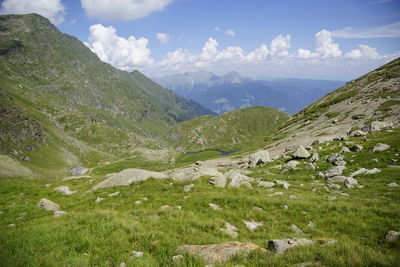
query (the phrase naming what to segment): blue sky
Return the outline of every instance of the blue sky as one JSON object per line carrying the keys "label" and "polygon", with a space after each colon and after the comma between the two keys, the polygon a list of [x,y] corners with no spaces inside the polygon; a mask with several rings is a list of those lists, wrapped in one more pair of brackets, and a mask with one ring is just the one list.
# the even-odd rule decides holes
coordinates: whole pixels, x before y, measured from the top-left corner
{"label": "blue sky", "polygon": [[96,53],[102,60],[111,64],[118,68],[129,71],[137,69],[150,76],[160,76],[179,72],[205,70],[222,74],[234,69],[247,76],[261,78],[286,77],[332,79],[349,80],[365,73],[388,61],[400,56],[400,0],[394,0],[237,0],[41,0],[2,0],[0,13],[39,13],[47,17],[63,32],[77,37]]}

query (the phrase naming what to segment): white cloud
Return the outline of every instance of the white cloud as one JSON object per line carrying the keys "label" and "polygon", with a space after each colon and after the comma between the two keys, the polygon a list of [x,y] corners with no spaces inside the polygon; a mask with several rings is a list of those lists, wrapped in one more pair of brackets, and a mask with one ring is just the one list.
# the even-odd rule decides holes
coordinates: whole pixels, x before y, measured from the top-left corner
{"label": "white cloud", "polygon": [[220,28],[218,27],[214,27],[214,31],[216,31],[216,32],[220,31]]}
{"label": "white cloud", "polygon": [[380,57],[378,53],[375,48],[370,47],[366,45],[359,44],[358,47],[360,48],[356,49],[355,49],[345,54],[345,58],[354,59],[364,58],[371,59],[376,59]]}
{"label": "white cloud", "polygon": [[150,56],[150,51],[147,46],[148,44],[148,40],[142,37],[137,39],[133,36],[131,36],[127,39],[117,36],[115,28],[110,26],[105,28],[102,24],[91,25],[90,30],[89,43],[85,44],[95,53],[96,53],[101,60],[110,64],[119,69],[130,71],[138,67],[150,65],[153,61]]}
{"label": "white cloud", "polygon": [[330,31],[323,29],[323,30],[317,33],[315,37],[316,37],[316,51],[322,58],[339,57],[340,57],[342,53],[341,51],[338,43],[334,43],[332,39],[332,35]]}
{"label": "white cloud", "polygon": [[275,56],[281,57],[285,57],[289,56],[288,48],[289,50],[291,47],[290,43],[291,39],[291,36],[287,34],[288,35],[280,35],[271,41],[271,54]]}
{"label": "white cloud", "polygon": [[226,35],[231,36],[235,36],[235,31],[231,29],[227,29],[225,32]]}
{"label": "white cloud", "polygon": [[265,61],[270,53],[270,52],[268,49],[267,45],[264,44],[257,48],[253,51],[249,52],[245,57],[245,60],[249,62],[256,62]]}
{"label": "white cloud", "polygon": [[167,44],[170,40],[170,36],[168,34],[164,33],[157,33],[156,35],[156,39],[161,43],[163,44]]}
{"label": "white cloud", "polygon": [[60,0],[5,0],[1,3],[0,10],[0,14],[21,14],[36,13],[41,15],[45,17],[55,24],[61,24],[64,20],[64,14],[65,8],[62,4]]}
{"label": "white cloud", "polygon": [[229,99],[228,101],[227,99],[223,97],[218,99],[217,99],[213,101],[213,103],[218,104],[224,104],[229,103]]}
{"label": "white cloud", "polygon": [[309,50],[300,48],[301,49],[298,49],[297,53],[297,57],[303,59],[307,59],[316,58],[320,56],[316,53]]}
{"label": "white cloud", "polygon": [[81,0],[81,4],[86,13],[89,17],[94,18],[110,20],[132,20],[140,18],[145,17],[154,12],[163,10],[166,6],[173,2],[173,0],[112,0],[114,1],[106,0]]}
{"label": "white cloud", "polygon": [[356,30],[350,27],[345,28],[341,30],[336,30],[332,32],[332,36],[339,38],[399,38],[400,36],[400,21],[394,23],[382,26]]}

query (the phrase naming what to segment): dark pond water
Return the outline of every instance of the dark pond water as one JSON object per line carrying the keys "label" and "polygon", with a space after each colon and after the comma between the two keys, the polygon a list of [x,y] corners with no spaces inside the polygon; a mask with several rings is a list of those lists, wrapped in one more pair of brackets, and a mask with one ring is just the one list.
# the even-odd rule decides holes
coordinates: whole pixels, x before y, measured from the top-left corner
{"label": "dark pond water", "polygon": [[[238,151],[228,151],[214,150],[210,150],[212,151],[216,151],[220,153],[220,154],[224,156],[232,154]],[[205,151],[197,151],[195,152],[184,152],[185,154],[192,155],[190,154],[195,154],[200,153]]]}

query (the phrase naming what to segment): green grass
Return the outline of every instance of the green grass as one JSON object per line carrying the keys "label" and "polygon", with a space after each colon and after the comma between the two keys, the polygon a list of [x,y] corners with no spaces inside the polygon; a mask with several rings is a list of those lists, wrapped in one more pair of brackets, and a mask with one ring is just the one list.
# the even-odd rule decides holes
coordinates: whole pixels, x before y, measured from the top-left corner
{"label": "green grass", "polygon": [[339,116],[340,114],[340,112],[327,112],[325,116],[329,118],[333,118]]}
{"label": "green grass", "polygon": [[[364,146],[363,151],[344,154],[349,166],[346,175],[360,167],[379,168],[383,172],[372,175],[361,175],[356,177],[363,189],[340,189],[351,194],[347,197],[328,193],[323,186],[313,185],[316,172],[305,168],[307,160],[302,161],[299,169],[284,175],[279,174],[281,170],[269,167],[285,163],[281,159],[254,170],[252,176],[267,181],[284,178],[293,185],[287,190],[280,188],[273,190],[285,192],[282,196],[267,197],[271,190],[262,188],[228,188],[220,189],[208,184],[205,178],[189,182],[175,182],[171,180],[150,180],[123,187],[105,189],[83,194],[102,179],[102,175],[96,175],[92,184],[88,183],[89,179],[73,180],[67,182],[45,179],[0,179],[0,210],[4,212],[0,217],[0,266],[117,266],[123,261],[129,266],[176,266],[172,261],[177,246],[185,244],[201,244],[218,243],[233,240],[219,232],[226,220],[239,228],[237,241],[254,243],[264,248],[269,240],[296,236],[289,228],[293,223],[306,232],[306,237],[321,242],[333,239],[339,240],[338,244],[327,247],[317,245],[292,249],[281,256],[255,253],[248,257],[238,256],[223,267],[241,264],[248,266],[286,266],[306,262],[318,262],[324,266],[397,266],[400,259],[400,241],[390,243],[383,240],[388,230],[400,230],[400,199],[399,188],[387,188],[386,183],[400,182],[399,169],[387,168],[393,158],[398,159],[400,130],[392,132],[375,133],[368,136],[368,142],[355,138],[351,140]],[[35,204],[42,196],[55,201],[70,214],[55,219],[52,214],[38,209]],[[321,158],[338,151],[345,142],[339,141],[318,145],[324,147],[319,153]],[[252,233],[245,228],[242,219],[265,221],[266,225]],[[68,185],[79,193],[69,196],[63,196],[52,190],[59,185]],[[186,255],[181,266],[205,266],[204,261]],[[369,153],[377,142],[390,144],[390,150],[373,154]],[[215,156],[205,151],[203,155],[195,154],[181,160],[181,163]],[[162,205],[181,205],[183,210],[167,211],[159,210]],[[194,182],[195,186],[188,194],[183,193],[183,185]],[[131,250],[143,251],[145,256],[141,258],[135,258],[130,255]],[[223,207],[224,211],[212,211],[207,203],[214,203]],[[323,171],[331,166],[321,159],[316,166]],[[150,198],[138,206],[133,202],[144,197]],[[337,201],[326,201],[328,195],[337,195]],[[263,207],[266,214],[253,210],[253,206]],[[94,204],[95,197],[106,197],[103,202]],[[116,191],[122,192],[119,196],[111,197],[106,195]],[[306,227],[310,220],[316,225],[312,230]],[[288,195],[296,195],[298,200],[288,199]],[[11,223],[16,223],[15,229],[6,226]],[[282,209],[282,205],[289,205],[289,210]],[[53,184],[48,188],[44,185],[48,183]],[[266,169],[273,174],[265,174]],[[378,162],[372,161],[376,157]]]}

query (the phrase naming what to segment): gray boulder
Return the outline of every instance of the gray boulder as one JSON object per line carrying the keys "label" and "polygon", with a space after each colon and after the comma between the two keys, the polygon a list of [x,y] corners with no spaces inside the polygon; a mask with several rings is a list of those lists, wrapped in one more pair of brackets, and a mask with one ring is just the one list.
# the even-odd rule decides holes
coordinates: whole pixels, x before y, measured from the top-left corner
{"label": "gray boulder", "polygon": [[37,206],[41,209],[43,209],[47,211],[58,211],[60,210],[60,206],[56,203],[52,201],[45,198],[42,198],[37,204]]}
{"label": "gray boulder", "polygon": [[144,181],[150,178],[161,179],[167,179],[168,177],[166,174],[158,172],[149,171],[141,169],[137,169],[131,168],[133,169],[126,169],[120,172],[106,175],[107,179],[94,186],[92,190],[117,186],[126,186],[132,183],[137,182]]}
{"label": "gray boulder", "polygon": [[357,185],[358,185],[358,181],[355,179],[351,177],[350,177],[345,180],[344,181],[344,185],[348,188],[352,188]]}
{"label": "gray boulder", "polygon": [[391,122],[387,122],[375,121],[363,127],[362,130],[366,132],[374,132],[378,131],[385,130],[393,129],[393,123]]}
{"label": "gray boulder", "polygon": [[186,194],[187,193],[196,185],[192,184],[187,184],[189,185],[185,185],[183,190]]}
{"label": "gray boulder", "polygon": [[227,185],[231,187],[236,187],[245,186],[249,188],[252,188],[251,183],[255,181],[255,179],[242,174],[240,172],[233,170],[232,170],[228,172],[223,175],[229,179],[230,179],[230,183]]}
{"label": "gray boulder", "polygon": [[333,177],[329,177],[328,180],[329,183],[344,183],[347,178],[348,180],[348,177],[342,176],[331,176]]}
{"label": "gray boulder", "polygon": [[267,150],[261,150],[249,156],[249,166],[250,168],[254,168],[259,165],[265,164],[272,161],[269,153]]}
{"label": "gray boulder", "polygon": [[305,234],[300,228],[293,224],[292,224],[290,228],[290,229],[296,233],[301,235],[305,235]]}
{"label": "gray boulder", "polygon": [[385,239],[388,241],[393,242],[391,241],[395,241],[400,239],[400,232],[393,231],[389,231],[386,235]]}
{"label": "gray boulder", "polygon": [[311,157],[311,161],[314,163],[319,160],[319,154],[317,153],[313,153]]}
{"label": "gray boulder", "polygon": [[377,143],[374,147],[372,151],[374,152],[385,151],[390,149],[391,147],[389,145],[381,143]]}
{"label": "gray boulder", "polygon": [[347,147],[343,147],[340,152],[341,153],[347,153],[351,152],[349,148]]}
{"label": "gray boulder", "polygon": [[316,168],[314,164],[312,163],[308,163],[307,165],[307,169],[311,170],[315,170]]}
{"label": "gray boulder", "polygon": [[355,130],[350,132],[347,134],[351,137],[358,137],[365,136],[367,133],[365,131],[361,130]]}
{"label": "gray boulder", "polygon": [[258,187],[265,187],[270,188],[275,186],[275,183],[271,182],[262,181],[258,182]]}
{"label": "gray boulder", "polygon": [[355,145],[351,147],[350,146],[350,150],[353,152],[358,152],[362,150],[363,148],[363,146],[359,145]]}
{"label": "gray boulder", "polygon": [[396,183],[395,182],[387,184],[388,187],[393,188],[400,186]]}
{"label": "gray boulder", "polygon": [[227,222],[225,222],[225,228],[221,228],[220,231],[225,234],[230,236],[230,237],[234,238],[238,237],[238,232],[237,234],[238,228],[231,224]]}
{"label": "gray boulder", "polygon": [[226,184],[227,180],[226,176],[225,176],[221,174],[215,176],[210,178],[208,182],[211,184],[216,186],[217,187],[224,188]]}
{"label": "gray boulder", "polygon": [[324,173],[325,177],[330,178],[328,177],[338,176],[342,175],[343,171],[347,168],[344,166],[334,166],[329,169]]}
{"label": "gray boulder", "polygon": [[246,227],[249,231],[253,232],[259,227],[263,226],[265,223],[266,222],[261,222],[249,221],[243,220],[244,223]]}
{"label": "gray boulder", "polygon": [[287,250],[298,246],[302,246],[315,244],[315,241],[309,240],[308,239],[290,238],[291,239],[286,239],[272,240],[268,241],[268,246],[267,244],[268,249],[273,251],[278,255],[282,254],[283,253]]}
{"label": "gray boulder", "polygon": [[295,159],[305,159],[311,157],[311,154],[301,145],[299,145],[295,150],[292,156]]}
{"label": "gray boulder", "polygon": [[228,242],[219,244],[201,245],[185,245],[177,247],[176,252],[182,254],[187,253],[193,256],[199,257],[209,263],[223,263],[228,261],[237,255],[242,254],[246,254],[255,251],[259,251],[264,253],[268,252],[266,250],[256,245],[250,243]]}
{"label": "gray boulder", "polygon": [[77,191],[74,191],[70,190],[68,186],[60,186],[54,189],[55,192],[58,192],[64,195],[71,195],[77,193]]}
{"label": "gray boulder", "polygon": [[83,166],[78,166],[71,169],[71,175],[73,176],[77,176],[84,175],[88,170],[89,172],[89,169]]}

